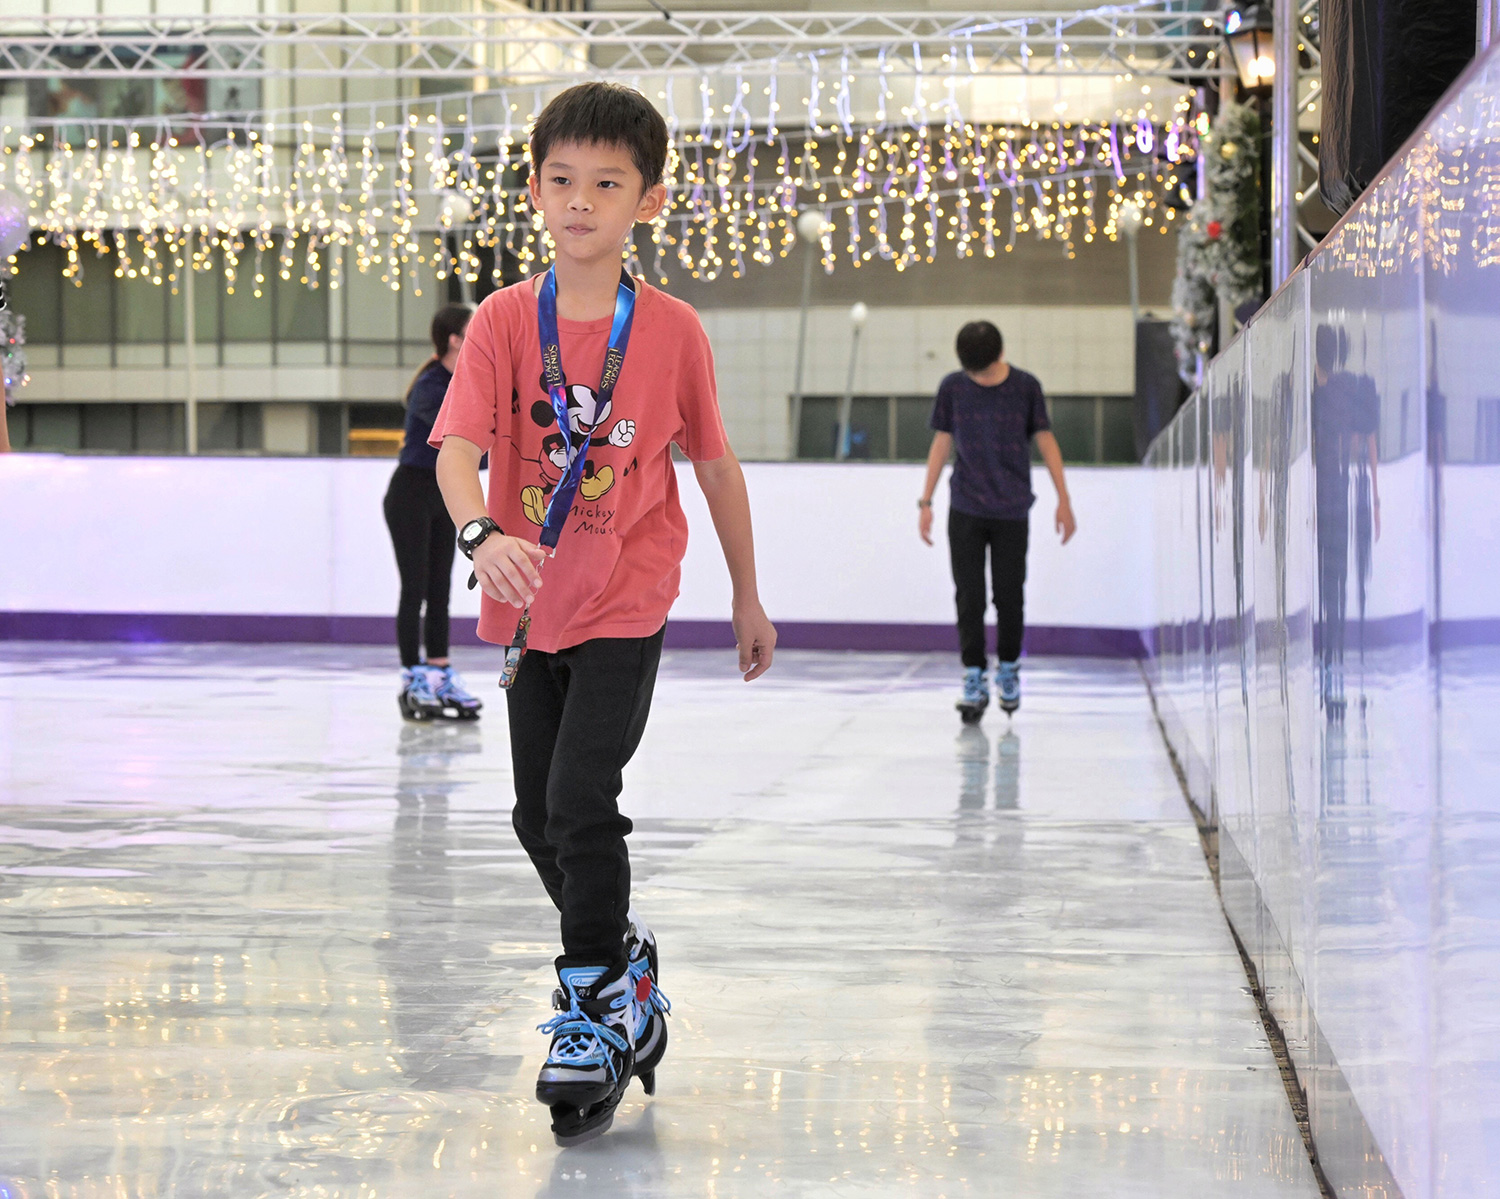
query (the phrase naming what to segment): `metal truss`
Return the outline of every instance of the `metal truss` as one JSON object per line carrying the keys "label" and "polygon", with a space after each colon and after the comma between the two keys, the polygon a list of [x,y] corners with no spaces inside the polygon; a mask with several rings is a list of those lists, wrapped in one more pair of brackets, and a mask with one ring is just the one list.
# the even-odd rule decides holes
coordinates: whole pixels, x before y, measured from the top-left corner
{"label": "metal truss", "polygon": [[806,59],[834,58],[847,73],[966,73],[1044,76],[1115,75],[1217,75],[1228,69],[1225,55],[1204,59],[1219,42],[1224,16],[1218,9],[1187,11],[1162,2],[1079,11],[1019,14],[795,12],[501,12],[428,14],[281,14],[199,17],[52,16],[8,19],[0,48],[0,80],[94,77],[156,79],[315,77],[358,79],[506,78],[530,83],[604,72],[620,75],[715,71],[756,75]]}

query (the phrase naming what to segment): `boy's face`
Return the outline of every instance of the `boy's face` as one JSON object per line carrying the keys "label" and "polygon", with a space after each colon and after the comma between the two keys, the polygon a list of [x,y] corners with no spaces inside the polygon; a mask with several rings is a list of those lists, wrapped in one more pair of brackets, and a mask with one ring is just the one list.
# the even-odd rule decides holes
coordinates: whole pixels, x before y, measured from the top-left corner
{"label": "boy's face", "polygon": [[559,257],[586,264],[610,257],[619,258],[634,223],[654,220],[667,201],[665,185],[643,188],[643,180],[628,151],[619,145],[571,143],[554,145],[530,182],[531,203],[542,212]]}

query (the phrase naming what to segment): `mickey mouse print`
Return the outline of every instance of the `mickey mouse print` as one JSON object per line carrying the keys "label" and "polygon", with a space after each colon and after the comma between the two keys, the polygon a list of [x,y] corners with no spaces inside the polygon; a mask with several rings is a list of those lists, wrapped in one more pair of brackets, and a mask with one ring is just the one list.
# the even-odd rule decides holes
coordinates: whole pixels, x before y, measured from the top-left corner
{"label": "mickey mouse print", "polygon": [[[571,446],[557,430],[554,411],[548,401],[535,401],[530,408],[531,419],[538,427],[551,431],[544,436],[536,461],[538,479],[522,487],[520,495],[522,509],[528,521],[539,527],[544,524],[548,500],[576,454],[608,446],[623,450],[634,442],[636,428],[634,420],[622,419],[610,424],[614,406],[612,399],[600,403],[593,390],[583,384],[567,384],[567,400]],[[596,464],[591,455],[585,461],[577,498],[588,504],[595,504],[615,486],[616,474],[612,464]]]}
{"label": "mickey mouse print", "polygon": [[[487,296],[473,316],[431,441],[458,435],[490,451],[486,509],[505,534],[538,541],[544,536],[547,507],[559,492],[571,460],[583,456],[580,482],[531,611],[529,647],[549,653],[592,637],[649,637],[660,628],[677,593],[689,531],[678,493],[674,446],[693,462],[717,459],[727,448],[718,407],[711,347],[693,308],[639,279],[633,332],[612,394],[600,395],[612,321],[558,320],[567,405],[567,433],[561,430],[547,393],[539,336],[538,299],[532,283],[517,284]],[[492,643],[507,645],[515,634],[517,611],[484,595],[480,605],[479,635]]]}

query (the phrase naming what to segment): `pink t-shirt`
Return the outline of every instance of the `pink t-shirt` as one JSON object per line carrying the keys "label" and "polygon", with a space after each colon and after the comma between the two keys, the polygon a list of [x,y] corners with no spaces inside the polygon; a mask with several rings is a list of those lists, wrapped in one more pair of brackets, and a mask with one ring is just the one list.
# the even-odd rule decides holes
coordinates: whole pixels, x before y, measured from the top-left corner
{"label": "pink t-shirt", "polygon": [[[550,653],[596,638],[651,636],[661,628],[678,593],[688,529],[679,500],[670,446],[675,442],[694,462],[719,458],[727,448],[717,401],[712,353],[697,314],[691,306],[639,281],[632,332],[619,379],[607,410],[599,411],[595,398],[613,321],[559,321],[559,337],[574,437],[588,436],[584,474],[554,556],[542,566],[543,583],[532,606],[528,646]],[[528,280],[487,296],[471,319],[451,383],[430,437],[432,446],[455,434],[490,451],[488,512],[506,534],[537,541],[548,501],[568,458],[544,384],[533,281]],[[484,596],[478,630],[484,641],[510,644],[520,612]]]}

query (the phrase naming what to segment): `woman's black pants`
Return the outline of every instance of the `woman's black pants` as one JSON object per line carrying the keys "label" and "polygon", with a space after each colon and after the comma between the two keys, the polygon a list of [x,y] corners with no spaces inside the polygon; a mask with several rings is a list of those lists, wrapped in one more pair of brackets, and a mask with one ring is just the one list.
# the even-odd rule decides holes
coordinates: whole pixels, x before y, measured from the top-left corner
{"label": "woman's black pants", "polygon": [[[449,649],[449,611],[450,583],[456,545],[456,533],[443,501],[434,470],[400,464],[394,473],[384,499],[384,514],[393,542],[401,582],[397,621],[397,637],[403,667],[413,667],[422,660],[420,650],[424,639],[428,659],[448,657]],[[421,615],[426,602],[425,626]]]}

